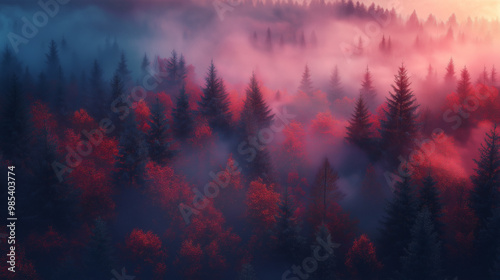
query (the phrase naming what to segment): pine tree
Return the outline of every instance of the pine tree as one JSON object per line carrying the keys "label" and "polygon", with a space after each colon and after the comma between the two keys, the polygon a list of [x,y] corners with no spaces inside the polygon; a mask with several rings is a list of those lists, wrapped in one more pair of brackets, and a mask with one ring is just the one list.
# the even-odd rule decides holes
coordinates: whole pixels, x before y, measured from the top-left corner
{"label": "pine tree", "polygon": [[183,54],[181,54],[180,59],[179,57],[177,76],[177,86],[183,85],[187,76],[187,69],[185,59]]}
{"label": "pine tree", "polygon": [[412,142],[418,131],[417,115],[416,111],[418,107],[416,100],[410,87],[411,83],[404,65],[399,68],[398,75],[395,76],[395,85],[392,86],[394,93],[390,93],[390,98],[387,99],[387,109],[384,109],[386,119],[381,121],[381,126],[380,131],[382,138],[382,148],[386,149],[390,161],[395,161],[401,155],[405,155],[408,151]]}
{"label": "pine tree", "polygon": [[457,89],[457,93],[459,97],[460,101],[460,105],[466,99],[472,88],[472,85],[470,75],[466,67],[464,67],[461,72],[461,76],[459,82],[458,80]]}
{"label": "pine tree", "polygon": [[305,68],[299,88],[299,92],[300,91],[307,94],[308,95],[312,95],[312,94],[314,90],[308,65],[306,65]]}
{"label": "pine tree", "polygon": [[401,279],[410,280],[419,280],[423,279],[436,280],[441,280],[443,275],[441,260],[441,243],[438,239],[438,236],[434,229],[432,222],[430,211],[425,207],[418,214],[414,225],[411,230],[411,241],[407,247],[405,256],[401,257],[402,266]]}
{"label": "pine tree", "polygon": [[439,189],[435,186],[437,183],[430,174],[424,178],[422,183],[423,185],[419,192],[419,210],[421,211],[425,208],[427,208],[430,214],[431,221],[434,226],[438,238],[442,238],[444,233],[444,225],[440,220],[443,214],[443,207],[441,202],[440,193]]}
{"label": "pine tree", "polygon": [[1,88],[8,89],[10,85],[12,79],[14,75],[20,77],[22,69],[21,64],[17,58],[12,52],[8,46],[6,46],[2,55],[2,59],[0,67],[0,72],[2,75],[0,84]]}
{"label": "pine tree", "polygon": [[256,280],[258,279],[256,275],[255,269],[253,267],[250,263],[245,263],[244,265],[243,263],[241,270],[239,274],[238,280]]}
{"label": "pine tree", "polygon": [[405,249],[411,240],[411,230],[414,224],[417,213],[417,202],[414,195],[414,191],[409,178],[404,178],[402,182],[397,182],[395,186],[395,192],[394,197],[386,209],[386,215],[382,224],[378,246],[383,264],[388,272],[391,272],[400,266],[400,258],[405,254]]}
{"label": "pine tree", "polygon": [[151,64],[147,55],[148,54],[144,54],[143,59],[141,65],[141,69],[144,75],[146,73],[147,69],[150,65]]}
{"label": "pine tree", "polygon": [[117,161],[116,162],[116,171],[115,176],[117,184],[141,184],[143,180],[145,166],[145,162],[147,155],[147,150],[145,144],[144,136],[143,132],[138,129],[135,114],[132,110],[129,115],[123,120],[123,126],[124,128],[119,140]]}
{"label": "pine tree", "polygon": [[102,102],[102,98],[106,98],[104,88],[103,76],[102,69],[96,59],[94,62],[90,73],[89,82],[89,93],[87,102],[89,111],[95,118],[103,117],[105,113],[105,106],[106,102]]}
{"label": "pine tree", "polygon": [[241,115],[241,125],[246,136],[251,136],[255,135],[262,129],[267,128],[270,126],[274,116],[271,112],[271,110],[264,100],[261,90],[254,72],[251,77],[249,85],[246,91],[246,97]]}
{"label": "pine tree", "polygon": [[330,164],[328,159],[326,157],[322,163],[317,173],[315,178],[314,183],[311,189],[311,196],[312,200],[311,205],[318,209],[315,214],[322,216],[322,222],[326,223],[327,212],[331,203],[335,203],[341,200],[345,196],[337,186],[338,174],[333,169]]}
{"label": "pine tree", "polygon": [[299,257],[303,242],[304,241],[300,234],[300,223],[294,215],[296,208],[295,204],[292,200],[288,192],[288,186],[285,186],[285,191],[279,205],[279,214],[276,218],[276,223],[275,236],[277,251],[284,256],[287,260],[293,261]]}
{"label": "pine tree", "polygon": [[453,59],[450,59],[450,60],[446,68],[445,82],[448,84],[449,83],[455,83],[456,79],[454,65]]}
{"label": "pine tree", "polygon": [[360,95],[364,97],[362,98],[370,104],[373,104],[375,100],[376,94],[375,87],[374,89],[373,83],[373,79],[368,67],[367,66],[366,70],[361,86],[362,86],[360,90]]}
{"label": "pine tree", "polygon": [[354,112],[347,128],[347,133],[346,140],[350,143],[355,145],[363,149],[369,148],[372,141],[372,135],[371,128],[372,124],[370,121],[370,114],[364,102],[363,96],[361,94],[356,103]]}
{"label": "pine tree", "polygon": [[120,60],[117,68],[115,74],[119,76],[120,79],[123,83],[126,90],[130,85],[131,79],[131,73],[127,65],[127,60],[124,52],[122,52],[120,56]]}
{"label": "pine tree", "polygon": [[56,42],[52,39],[49,46],[49,51],[46,55],[46,59],[47,69],[46,71],[48,78],[50,81],[57,80],[59,73],[60,62],[59,58],[59,54]]}
{"label": "pine tree", "polygon": [[272,37],[270,28],[268,27],[266,34],[266,50],[270,52],[274,49],[273,48]]}
{"label": "pine tree", "polygon": [[111,99],[109,103],[112,111],[111,119],[113,123],[116,127],[116,131],[120,134],[123,129],[124,124],[123,121],[127,116],[127,113],[122,111],[115,112],[113,108],[120,108],[124,107],[128,108],[130,107],[124,100],[125,93],[124,92],[124,84],[119,75],[115,74],[112,79],[111,84]]}
{"label": "pine tree", "polygon": [[337,257],[335,254],[335,249],[341,246],[341,244],[336,243],[330,232],[328,228],[325,224],[321,224],[318,228],[315,234],[315,239],[314,246],[322,246],[317,240],[321,240],[324,242],[333,243],[333,247],[331,251],[328,251],[324,254],[328,254],[327,259],[323,261],[318,263],[318,270],[314,273],[315,277],[314,279],[323,280],[337,279],[337,271],[338,271],[336,263]]}
{"label": "pine tree", "polygon": [[178,58],[177,53],[174,49],[171,53],[171,57],[167,60],[167,78],[171,86],[174,86],[177,82],[178,77],[179,73],[178,74],[179,66],[179,62]]}
{"label": "pine tree", "polygon": [[86,271],[88,274],[87,276],[93,279],[100,279],[108,276],[113,268],[115,263],[113,246],[111,242],[111,238],[109,234],[106,222],[99,218],[95,220],[95,221],[90,240],[87,246],[85,261],[87,267]]}
{"label": "pine tree", "polygon": [[379,45],[379,48],[381,52],[385,53],[387,49],[385,35],[383,35],[383,37]]}
{"label": "pine tree", "polygon": [[228,95],[225,88],[223,80],[217,76],[217,72],[212,60],[205,82],[205,86],[203,89],[203,94],[199,103],[199,112],[208,122],[213,131],[226,135],[230,132],[232,115],[229,107],[230,103]]}
{"label": "pine tree", "polygon": [[490,83],[489,74],[487,70],[486,66],[484,66],[483,70],[479,78],[479,82],[483,84],[484,85],[489,85]]}
{"label": "pine tree", "polygon": [[474,261],[475,271],[475,275],[477,275],[477,279],[487,279],[488,274],[490,270],[494,268],[495,263],[498,252],[498,249],[500,245],[500,241],[498,237],[500,236],[500,209],[496,208],[491,217],[486,221],[485,226],[479,233],[474,245],[475,249]]}
{"label": "pine tree", "polygon": [[485,143],[481,144],[479,160],[474,160],[477,166],[475,169],[475,174],[471,178],[473,185],[470,195],[470,205],[479,221],[478,226],[478,231],[485,227],[484,226],[486,222],[492,215],[493,209],[499,206],[499,202],[500,196],[499,192],[500,180],[500,167],[499,136],[497,135],[496,126],[488,134],[486,132]]}
{"label": "pine tree", "polygon": [[173,131],[174,135],[178,140],[182,142],[189,138],[193,134],[194,123],[193,119],[189,105],[189,97],[186,93],[184,85],[180,91],[180,93],[177,99],[176,106],[172,111],[173,125]]}
{"label": "pine tree", "polygon": [[490,79],[492,85],[495,86],[496,86],[497,82],[497,72],[495,66],[493,65],[491,70],[491,74]]}
{"label": "pine tree", "polygon": [[338,72],[338,68],[339,67],[335,66],[330,79],[330,94],[328,95],[328,99],[332,105],[335,100],[336,100],[342,97],[343,95],[343,89],[341,85],[341,82],[340,77]]}
{"label": "pine tree", "polygon": [[169,128],[168,120],[165,114],[165,108],[163,104],[159,102],[158,97],[155,102],[151,108],[151,114],[148,123],[150,126],[146,139],[148,146],[149,152],[149,156],[151,160],[158,164],[162,165],[166,164],[168,160],[172,158],[174,154],[171,148],[171,137],[168,132]]}
{"label": "pine tree", "polygon": [[29,121],[28,105],[25,96],[21,90],[21,85],[16,75],[13,75],[11,79],[6,92],[6,95],[3,99],[1,110],[0,126],[2,133],[0,133],[0,145],[4,158],[8,160],[12,160],[17,157],[22,158],[26,151],[25,149],[28,141],[30,128]]}
{"label": "pine tree", "polygon": [[27,192],[27,197],[21,200],[21,205],[27,219],[31,220],[31,224],[34,228],[45,229],[49,224],[58,230],[68,231],[74,224],[74,217],[78,215],[77,208],[77,196],[78,194],[72,185],[66,181],[59,178],[55,171],[61,169],[57,167],[56,162],[64,162],[64,158],[61,158],[57,153],[57,148],[54,143],[54,139],[50,138],[48,128],[43,128],[41,133],[34,136],[35,141],[30,148],[30,183]]}

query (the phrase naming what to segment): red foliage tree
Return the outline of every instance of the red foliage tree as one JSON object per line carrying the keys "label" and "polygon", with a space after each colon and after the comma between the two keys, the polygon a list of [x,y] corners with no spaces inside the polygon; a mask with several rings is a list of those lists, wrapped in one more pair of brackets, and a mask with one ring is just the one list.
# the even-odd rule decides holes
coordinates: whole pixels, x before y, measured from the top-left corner
{"label": "red foliage tree", "polygon": [[352,279],[376,279],[376,275],[383,265],[377,260],[375,248],[373,244],[365,234],[364,234],[354,241],[353,246],[349,250],[346,257],[345,265],[349,270],[352,276],[351,280]]}
{"label": "red foliage tree", "polygon": [[257,231],[264,232],[272,229],[275,224],[279,209],[278,204],[280,200],[280,195],[275,190],[275,184],[265,184],[262,179],[260,179],[251,182],[247,195],[246,201],[247,209],[247,216],[252,224],[254,224]]}
{"label": "red foliage tree", "polygon": [[161,267],[166,258],[166,254],[162,246],[162,242],[158,236],[150,231],[146,232],[139,229],[134,229],[126,239],[126,253],[128,258],[133,261],[136,266],[134,272],[138,274],[144,273],[146,275],[153,274],[155,279],[163,279],[165,271]]}

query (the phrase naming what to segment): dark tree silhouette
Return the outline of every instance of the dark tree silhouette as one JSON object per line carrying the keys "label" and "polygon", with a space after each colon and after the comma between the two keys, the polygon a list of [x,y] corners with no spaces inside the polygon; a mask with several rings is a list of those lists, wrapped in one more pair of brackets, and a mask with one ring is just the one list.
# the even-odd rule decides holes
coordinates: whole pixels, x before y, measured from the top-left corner
{"label": "dark tree silhouette", "polygon": [[229,98],[225,88],[223,80],[217,76],[217,72],[214,64],[212,60],[205,81],[205,86],[203,89],[203,94],[199,103],[199,112],[208,122],[213,131],[221,133],[226,136],[230,131],[232,114],[229,108]]}
{"label": "dark tree silhouette", "polygon": [[392,87],[394,93],[391,92],[389,98],[387,98],[387,109],[384,110],[386,120],[381,120],[380,125],[380,131],[382,138],[382,148],[386,150],[389,162],[395,162],[400,155],[404,156],[409,152],[412,141],[417,134],[418,130],[417,115],[416,111],[418,107],[416,100],[410,87],[410,83],[406,68],[402,65],[399,69],[398,73],[395,77],[395,83]]}
{"label": "dark tree silhouette", "polygon": [[314,88],[312,83],[311,76],[308,65],[306,65],[305,68],[299,88],[299,92],[300,91],[307,94],[308,95],[312,95]]}
{"label": "dark tree silhouette", "polygon": [[184,86],[183,86],[177,99],[176,106],[172,111],[173,125],[172,129],[175,137],[181,142],[187,139],[192,136],[194,125],[192,114],[189,104],[189,97],[186,92]]}
{"label": "dark tree silhouette", "polygon": [[169,127],[168,120],[165,114],[166,110],[163,104],[162,105],[157,97],[155,101],[151,107],[151,114],[148,123],[150,127],[149,131],[147,133],[146,140],[148,145],[149,155],[152,161],[160,165],[164,165],[173,157],[174,153],[171,148],[172,142],[172,138],[169,132]]}
{"label": "dark tree silhouette", "polygon": [[454,84],[456,82],[455,69],[453,59],[450,59],[450,60],[446,68],[446,73],[444,78],[446,83],[450,84]]}
{"label": "dark tree silhouette", "polygon": [[485,142],[479,150],[480,155],[478,160],[474,160],[477,166],[475,169],[475,174],[471,178],[473,185],[470,195],[470,205],[475,214],[478,219],[478,227],[476,233],[484,227],[487,219],[491,217],[494,209],[499,205],[500,168],[499,137],[496,131],[496,126],[488,133],[486,133]]}
{"label": "dark tree silhouette", "polygon": [[365,150],[369,148],[372,143],[372,133],[371,128],[372,124],[370,121],[370,114],[366,106],[362,95],[361,94],[356,102],[355,110],[347,127],[347,134],[346,138],[348,142],[357,146]]}
{"label": "dark tree silhouette", "polygon": [[337,65],[335,66],[330,79],[330,89],[328,97],[329,101],[332,105],[334,101],[342,97],[343,95],[343,91]]}
{"label": "dark tree silhouette", "polygon": [[113,246],[106,222],[99,218],[94,221],[94,226],[90,240],[87,246],[87,251],[85,256],[86,272],[88,277],[97,279],[109,274],[114,269],[115,261]]}
{"label": "dark tree silhouette", "polygon": [[425,208],[427,208],[430,214],[430,218],[436,232],[438,238],[442,238],[444,233],[444,225],[441,221],[441,217],[443,216],[443,206],[441,201],[440,192],[436,186],[437,182],[433,178],[431,175],[429,175],[423,179],[422,186],[419,191],[419,210],[421,211]]}

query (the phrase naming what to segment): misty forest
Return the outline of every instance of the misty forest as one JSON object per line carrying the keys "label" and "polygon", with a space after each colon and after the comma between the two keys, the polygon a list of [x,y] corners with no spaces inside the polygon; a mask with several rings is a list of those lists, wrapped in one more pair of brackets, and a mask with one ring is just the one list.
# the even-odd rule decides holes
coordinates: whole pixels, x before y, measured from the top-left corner
{"label": "misty forest", "polygon": [[[310,1],[130,1],[6,1],[0,4],[0,165],[5,175],[2,190],[2,226],[0,230],[0,279],[129,279],[217,279],[264,280],[271,279],[436,280],[500,280],[500,126],[500,78],[494,64],[500,65],[500,21],[483,16],[456,16],[451,9],[445,18],[414,11],[409,1],[389,3],[314,0]],[[15,173],[15,190],[7,187],[7,177]],[[15,212],[15,231],[4,221]]]}

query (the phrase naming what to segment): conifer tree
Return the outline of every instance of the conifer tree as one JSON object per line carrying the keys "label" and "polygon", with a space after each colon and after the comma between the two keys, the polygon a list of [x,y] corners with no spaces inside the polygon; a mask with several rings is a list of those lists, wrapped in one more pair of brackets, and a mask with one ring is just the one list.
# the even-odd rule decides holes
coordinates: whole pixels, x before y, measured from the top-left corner
{"label": "conifer tree", "polygon": [[229,108],[229,98],[225,88],[223,80],[217,76],[217,72],[212,60],[206,79],[205,80],[205,86],[203,89],[203,94],[199,103],[199,112],[208,122],[213,131],[227,135],[230,131],[232,114]]}
{"label": "conifer tree", "polygon": [[181,54],[180,59],[179,57],[177,76],[177,86],[182,85],[185,83],[185,80],[187,76],[187,69],[185,59],[183,54]]}
{"label": "conifer tree", "polygon": [[276,245],[279,252],[286,258],[291,261],[294,261],[300,255],[300,251],[302,246],[303,240],[300,234],[300,226],[299,222],[295,216],[296,207],[288,192],[288,186],[286,186],[279,205],[279,214],[276,218],[276,223],[275,236],[277,244]]}
{"label": "conifer tree", "polygon": [[155,101],[151,107],[151,113],[150,117],[148,121],[150,128],[147,134],[146,140],[148,145],[149,155],[152,161],[158,164],[163,165],[167,163],[167,161],[173,157],[173,152],[171,149],[171,137],[168,132],[169,128],[168,120],[165,114],[165,108],[163,104],[159,102],[158,97]]}
{"label": "conifer tree", "polygon": [[254,72],[251,77],[249,85],[246,91],[246,98],[244,102],[244,106],[241,115],[241,125],[244,131],[246,136],[256,135],[260,130],[269,127],[271,123],[274,116],[271,112],[271,110],[264,100],[261,90]]}
{"label": "conifer tree", "polygon": [[453,59],[450,59],[450,60],[446,68],[446,72],[445,79],[444,77],[446,83],[455,83],[456,80],[455,71]]}
{"label": "conifer tree", "polygon": [[141,63],[141,69],[143,73],[144,74],[145,74],[147,69],[150,65],[151,64],[147,55],[148,54],[144,54],[143,59]]}
{"label": "conifer tree", "polygon": [[145,143],[144,135],[142,131],[138,129],[135,114],[132,110],[129,115],[123,120],[123,131],[120,136],[118,148],[118,154],[116,164],[116,171],[115,176],[117,184],[141,184],[143,180],[145,166],[145,162],[147,155],[147,149]]}
{"label": "conifer tree", "polygon": [[305,68],[299,88],[299,90],[308,95],[312,95],[314,88],[312,83],[310,71],[308,65],[306,65]]}
{"label": "conifer tree", "polygon": [[172,86],[176,84],[178,78],[179,72],[178,74],[179,68],[179,62],[177,53],[174,49],[171,53],[171,57],[167,60],[167,78],[170,83]]}
{"label": "conifer tree", "polygon": [[381,126],[380,131],[382,138],[382,148],[386,150],[390,162],[396,160],[400,155],[405,156],[409,151],[412,142],[418,131],[417,115],[416,111],[418,107],[416,100],[410,87],[410,83],[406,68],[402,65],[399,69],[398,75],[395,76],[395,84],[392,85],[393,91],[387,101],[387,109],[384,109],[386,119],[381,121]]}
{"label": "conifer tree", "polygon": [[28,105],[26,102],[26,98],[21,90],[21,85],[16,75],[13,75],[7,88],[6,93],[1,106],[1,111],[0,126],[2,133],[0,133],[0,144],[1,150],[5,159],[12,160],[16,157],[23,157],[28,140],[30,128],[29,121]]}
{"label": "conifer tree", "polygon": [[43,128],[40,134],[34,136],[35,141],[30,150],[31,168],[29,189],[27,193],[27,198],[23,199],[21,203],[27,203],[20,209],[27,209],[25,216],[32,220],[32,224],[35,228],[46,229],[47,225],[53,226],[57,230],[70,230],[74,224],[74,218],[77,214],[77,193],[73,186],[62,178],[59,178],[55,170],[60,171],[61,167],[57,163],[65,162],[57,153],[57,149],[54,143],[54,139],[50,138],[48,128]]}
{"label": "conifer tree", "polygon": [[367,66],[363,79],[361,86],[362,86],[360,90],[360,94],[363,98],[368,104],[373,104],[375,100],[376,94],[375,87],[374,89],[373,83],[373,79],[368,67]]}
{"label": "conifer tree", "polygon": [[111,241],[106,222],[99,218],[95,220],[87,250],[85,258],[87,276],[93,278],[99,279],[102,277],[107,277],[114,268],[115,262],[113,246]]}
{"label": "conifer tree", "polygon": [[330,79],[330,93],[328,96],[328,100],[329,100],[331,104],[336,100],[342,97],[343,95],[343,89],[341,85],[341,82],[337,66],[335,66]]}
{"label": "conifer tree", "polygon": [[129,108],[130,106],[126,103],[124,99],[125,97],[125,93],[124,84],[119,75],[115,74],[112,79],[111,84],[111,99],[109,103],[112,112],[110,112],[113,124],[115,124],[117,133],[121,133],[124,125],[124,120],[129,114],[125,111],[121,111],[115,112],[114,108]]}
{"label": "conifer tree", "polygon": [[500,154],[499,149],[500,139],[496,131],[496,125],[488,134],[486,132],[485,143],[481,144],[479,160],[474,160],[477,166],[475,169],[475,174],[471,178],[473,185],[470,195],[470,205],[475,214],[478,219],[478,230],[484,228],[486,222],[492,215],[495,208],[499,206],[499,202],[500,196],[499,192],[500,180]]}
{"label": "conifer tree", "polygon": [[495,86],[496,86],[497,82],[497,72],[495,66],[493,65],[491,70],[490,79],[492,85]]}
{"label": "conifer tree", "polygon": [[189,97],[186,93],[184,85],[181,87],[180,93],[177,99],[176,106],[172,111],[173,125],[173,132],[175,137],[181,142],[187,139],[191,136],[193,131],[194,123],[189,104]]}
{"label": "conifer tree", "polygon": [[400,266],[400,258],[404,256],[405,250],[411,240],[411,230],[415,222],[418,207],[413,188],[409,178],[405,177],[402,182],[397,182],[395,186],[395,191],[394,196],[386,208],[386,215],[383,221],[378,244],[382,262],[387,272],[392,272]]}
{"label": "conifer tree", "polygon": [[105,112],[106,107],[105,106],[106,102],[101,101],[103,100],[101,99],[106,98],[104,87],[103,76],[102,69],[96,59],[94,62],[90,73],[89,82],[89,94],[87,103],[89,107],[88,111],[92,113],[93,116],[98,118],[103,116]]}
{"label": "conifer tree", "polygon": [[363,96],[361,94],[356,102],[355,110],[349,123],[347,127],[347,133],[346,140],[352,144],[356,145],[362,149],[368,149],[372,141],[372,135],[371,128],[372,124],[370,121],[370,114],[364,102]]}
{"label": "conifer tree", "polygon": [[444,233],[444,225],[440,220],[443,214],[443,208],[440,196],[440,192],[436,186],[437,183],[430,174],[428,176],[424,178],[422,183],[423,185],[419,192],[419,211],[421,211],[426,207],[430,214],[430,218],[435,230],[438,235],[437,238],[442,238]]}
{"label": "conifer tree", "polygon": [[120,56],[120,60],[117,68],[115,74],[119,76],[120,79],[123,83],[125,90],[126,88],[127,90],[130,85],[131,79],[131,73],[127,65],[127,60],[124,52],[122,52]]}
{"label": "conifer tree", "polygon": [[322,215],[322,221],[326,223],[327,216],[327,212],[329,209],[330,204],[335,203],[339,201],[345,196],[337,186],[338,174],[333,169],[330,164],[328,159],[326,157],[322,163],[317,173],[315,178],[314,183],[311,189],[311,197],[312,199],[311,206],[317,210],[312,209],[315,215]]}
{"label": "conifer tree", "polygon": [[470,75],[466,67],[464,67],[461,72],[460,80],[458,81],[457,88],[457,93],[459,97],[461,104],[465,100],[472,89],[472,85]]}
{"label": "conifer tree", "polygon": [[478,279],[487,279],[490,270],[494,268],[496,259],[498,254],[498,249],[500,245],[500,241],[498,237],[500,236],[500,209],[495,209],[491,217],[487,221],[484,228],[480,231],[474,245],[475,249],[474,262],[475,273]]}
{"label": "conifer tree", "polygon": [[327,251],[325,254],[327,258],[323,261],[318,263],[318,270],[314,273],[315,277],[314,279],[322,280],[337,279],[338,269],[336,264],[337,260],[335,249],[341,246],[341,244],[336,243],[328,228],[325,224],[321,224],[318,228],[315,234],[315,239],[314,246],[321,246],[321,243],[318,242],[318,238],[322,242],[332,243],[333,245],[330,251]]}
{"label": "conifer tree", "polygon": [[418,280],[422,279],[437,280],[442,279],[441,248],[441,242],[438,240],[438,236],[434,229],[431,218],[431,213],[425,206],[418,214],[414,225],[411,230],[411,241],[407,247],[405,256],[403,256],[401,260],[402,264],[401,279],[410,280]]}
{"label": "conifer tree", "polygon": [[57,80],[59,73],[60,62],[59,58],[59,54],[56,42],[52,39],[49,46],[49,51],[46,55],[46,59],[47,69],[46,71],[48,78],[50,81]]}

